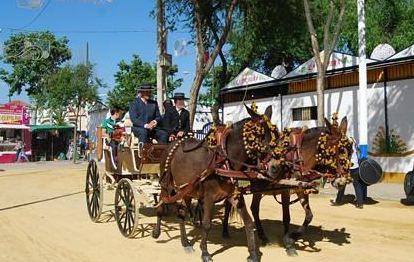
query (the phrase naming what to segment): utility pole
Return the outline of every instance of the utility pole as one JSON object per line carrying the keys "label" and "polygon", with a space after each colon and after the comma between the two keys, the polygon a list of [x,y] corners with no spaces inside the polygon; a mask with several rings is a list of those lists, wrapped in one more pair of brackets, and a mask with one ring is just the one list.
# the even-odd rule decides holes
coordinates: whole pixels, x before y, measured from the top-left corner
{"label": "utility pole", "polygon": [[162,104],[165,98],[166,88],[166,61],[167,37],[167,32],[165,24],[165,0],[157,0],[157,102],[160,108],[160,110],[163,114],[164,108],[163,110]]}
{"label": "utility pole", "polygon": [[86,43],[86,64],[88,67],[89,63],[89,45],[87,41]]}
{"label": "utility pole", "polygon": [[357,0],[358,29],[359,49],[359,97],[358,101],[359,107],[359,118],[358,116],[359,124],[359,140],[360,158],[365,159],[368,155],[368,139],[367,108],[367,76],[366,53],[365,28],[365,0]]}
{"label": "utility pole", "polygon": [[[73,163],[76,163],[77,157],[77,152],[78,142],[77,131],[78,129],[81,130],[82,117],[82,113],[81,116],[78,115],[79,113],[78,109],[74,109],[76,110],[75,117],[75,124],[74,131],[73,144],[74,142],[73,149]],[[88,66],[89,66],[89,44],[90,43],[86,42],[86,48],[85,65]],[[88,79],[84,80],[87,82],[90,80]]]}

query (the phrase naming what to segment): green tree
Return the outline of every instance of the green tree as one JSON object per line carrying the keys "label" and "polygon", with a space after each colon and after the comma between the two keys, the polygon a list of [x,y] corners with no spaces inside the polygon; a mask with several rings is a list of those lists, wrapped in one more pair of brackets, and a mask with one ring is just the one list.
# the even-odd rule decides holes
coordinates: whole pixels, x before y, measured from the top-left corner
{"label": "green tree", "polygon": [[[414,27],[412,26],[414,14],[414,1],[375,0],[377,1],[366,1],[365,10],[366,8],[366,45],[367,55],[369,56],[377,45],[383,43],[387,43],[394,47],[397,51],[405,48],[413,43],[414,35]],[[355,2],[348,0],[347,5],[348,10],[344,19],[344,23],[339,44],[342,45],[347,45],[353,54],[358,54],[358,40],[357,17],[357,6]]]}
{"label": "green tree", "polygon": [[308,32],[305,25],[305,21],[304,10],[302,0],[287,0],[283,1],[275,0],[243,0],[240,5],[240,10],[235,18],[234,27],[229,39],[230,48],[229,52],[230,56],[229,60],[242,71],[245,67],[249,67],[266,74],[270,74],[273,68],[277,65],[283,64],[289,68],[293,68],[294,64],[302,62],[308,59],[311,53],[311,48],[308,38]]}
{"label": "green tree", "polygon": [[220,104],[219,101],[220,91],[231,79],[237,75],[239,67],[232,64],[226,66],[228,67],[218,66],[214,67],[207,75],[203,84],[203,88],[200,92],[198,102],[201,105],[211,107],[211,111],[213,119],[213,123],[217,124],[221,122],[220,121],[218,112]]}
{"label": "green tree", "polygon": [[66,115],[70,112],[75,116],[74,139],[74,161],[76,161],[77,130],[78,128],[79,117],[81,110],[85,110],[87,106],[92,104],[98,100],[98,89],[103,86],[102,81],[94,76],[93,67],[92,65],[79,64],[75,66],[67,65],[59,69],[55,72],[47,77],[43,91],[42,101],[44,101],[44,108],[46,109],[52,114],[55,124],[63,124]]}
{"label": "green tree", "polygon": [[4,44],[4,54],[2,60],[13,68],[10,73],[4,69],[0,70],[0,79],[9,84],[9,91],[10,95],[16,93],[20,94],[22,90],[26,90],[28,95],[32,95],[41,93],[44,86],[44,82],[48,75],[56,71],[63,63],[71,58],[71,53],[68,47],[68,41],[65,37],[61,38],[57,38],[50,32],[39,32],[21,33],[11,36]]}
{"label": "green tree", "polygon": [[73,99],[73,94],[72,82],[74,74],[74,68],[71,66],[65,66],[54,73],[48,77],[45,86],[41,95],[36,95],[36,102],[43,104],[43,109],[47,110],[51,116],[54,124],[61,125],[65,124],[65,118],[68,113],[68,108],[71,103]]}
{"label": "green tree", "polygon": [[[167,2],[167,19],[170,29],[176,28],[176,24],[180,23],[190,31],[193,35],[193,40],[196,46],[197,53],[196,64],[196,71],[190,91],[190,101],[189,105],[190,119],[190,125],[192,126],[194,121],[199,93],[204,80],[208,74],[218,56],[220,56],[223,62],[223,47],[227,42],[230,33],[232,29],[233,20],[235,11],[238,4],[238,0],[211,0],[207,1],[193,0],[172,0]],[[223,67],[227,66],[224,63]]]}
{"label": "green tree", "polygon": [[[130,63],[123,60],[118,64],[118,71],[115,75],[115,85],[114,89],[108,92],[108,103],[110,107],[116,107],[121,109],[127,111],[129,107],[129,103],[136,97],[136,90],[139,85],[143,83],[147,83],[156,84],[156,65],[147,62],[143,62],[139,56],[134,54]],[[167,95],[171,96],[175,89],[181,86],[183,80],[181,78],[173,80],[173,76],[178,72],[177,66],[173,66],[168,71]]]}

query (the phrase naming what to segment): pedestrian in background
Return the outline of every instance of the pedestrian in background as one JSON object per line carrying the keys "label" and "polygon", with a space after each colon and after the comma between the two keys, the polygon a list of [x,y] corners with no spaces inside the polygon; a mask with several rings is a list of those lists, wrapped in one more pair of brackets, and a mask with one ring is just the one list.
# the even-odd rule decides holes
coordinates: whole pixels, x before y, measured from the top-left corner
{"label": "pedestrian in background", "polygon": [[[367,184],[360,179],[359,170],[359,166],[360,160],[359,156],[360,154],[357,142],[352,138],[354,142],[353,145],[353,150],[351,158],[352,166],[350,170],[351,175],[353,180],[353,184],[355,192],[355,198],[356,204],[355,202],[357,208],[362,209],[364,203],[367,199]],[[344,205],[343,200],[346,185],[339,188],[335,201],[331,200],[331,205],[336,206]]]}
{"label": "pedestrian in background", "polygon": [[16,149],[16,157],[15,161],[17,162],[19,159],[20,154],[24,146],[22,140],[21,142],[20,137],[18,137],[16,138],[17,142],[14,148],[15,151]]}

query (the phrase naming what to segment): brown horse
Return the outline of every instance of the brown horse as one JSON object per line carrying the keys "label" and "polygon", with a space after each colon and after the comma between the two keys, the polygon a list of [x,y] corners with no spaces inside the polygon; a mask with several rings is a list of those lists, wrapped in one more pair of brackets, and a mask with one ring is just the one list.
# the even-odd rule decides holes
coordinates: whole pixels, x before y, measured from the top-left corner
{"label": "brown horse", "polygon": [[[296,256],[297,254],[294,244],[296,239],[301,236],[312,220],[313,216],[309,203],[309,194],[304,190],[297,188],[291,188],[287,189],[280,189],[266,193],[276,196],[280,194],[283,213],[284,235],[283,240],[288,256]],[[305,131],[301,149],[303,161],[304,170],[318,170],[322,172],[327,172],[326,168],[317,164],[316,158],[318,141],[322,133],[328,134],[328,144],[333,145],[337,145],[341,135],[341,132],[345,133],[347,129],[347,120],[344,116],[339,127],[332,126],[330,122],[325,119],[326,127],[311,128]],[[261,198],[265,195],[262,193],[254,193],[251,205],[251,209],[254,219],[258,235],[263,244],[267,243],[268,239],[263,230],[260,220],[259,214]],[[290,223],[290,205],[299,200],[305,212],[305,218],[303,223],[296,232],[289,231]],[[334,177],[329,178],[329,182],[335,185],[343,185],[347,180],[343,178],[348,174],[346,170],[340,163],[335,171]],[[231,207],[226,202],[223,224],[223,237],[229,237],[228,228],[228,220]],[[297,194],[297,200],[290,202],[290,194]],[[349,158],[351,152],[346,152]],[[338,149],[336,158],[338,157]]]}
{"label": "brown horse", "polygon": [[[184,225],[184,220],[186,216],[186,211],[192,199],[199,199],[202,204],[202,238],[200,246],[202,251],[202,260],[206,262],[213,260],[207,249],[207,240],[210,229],[214,206],[216,202],[227,200],[235,207],[243,220],[245,227],[249,254],[248,261],[259,261],[260,257],[253,222],[245,206],[243,195],[237,194],[236,187],[232,180],[216,174],[214,165],[218,150],[214,150],[208,147],[205,141],[200,142],[194,139],[178,140],[165,151],[168,152],[161,163],[161,170],[165,171],[160,178],[162,199],[165,203],[178,202],[178,213],[180,220],[181,243],[186,250],[193,250],[189,241],[188,241]],[[240,170],[244,166],[253,166],[258,164],[256,159],[250,159],[243,147],[243,126],[248,121],[252,121],[263,126],[263,118],[246,106],[250,117],[233,124],[230,132],[227,137],[227,154],[236,162],[233,167]],[[273,179],[281,172],[273,161],[266,161],[266,174],[269,179]],[[265,125],[264,134],[261,138],[262,147],[267,147],[271,140],[271,130]],[[163,210],[162,205],[157,208],[158,221],[152,236],[156,238],[160,235],[160,224]],[[259,161],[266,160],[271,153],[271,148],[261,156]],[[268,120],[271,116],[271,107],[267,107],[265,114]]]}

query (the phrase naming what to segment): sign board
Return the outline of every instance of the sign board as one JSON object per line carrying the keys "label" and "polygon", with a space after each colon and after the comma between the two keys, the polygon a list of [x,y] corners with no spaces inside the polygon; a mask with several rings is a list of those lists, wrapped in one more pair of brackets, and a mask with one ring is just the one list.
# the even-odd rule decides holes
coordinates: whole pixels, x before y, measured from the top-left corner
{"label": "sign board", "polygon": [[30,120],[29,114],[27,108],[27,107],[20,105],[7,104],[3,104],[1,105],[0,106],[0,124],[19,125],[28,125]]}
{"label": "sign board", "polygon": [[271,81],[275,79],[273,78],[265,75],[253,70],[249,68],[245,68],[241,73],[226,85],[223,89],[229,89],[234,87],[243,86],[265,82]]}
{"label": "sign board", "polygon": [[[330,55],[329,63],[327,68],[327,72],[333,70],[341,69],[358,65],[359,64],[358,57],[346,54],[334,52]],[[288,78],[296,76],[317,73],[317,68],[315,58],[312,58],[298,67],[294,70],[289,73],[282,78]],[[374,60],[366,59],[368,63],[374,62]],[[324,55],[323,51],[319,54],[322,56]]]}

